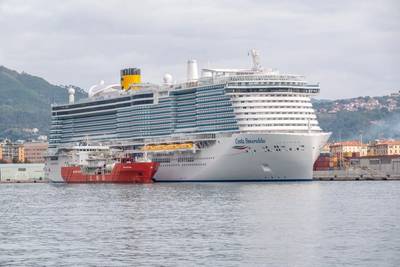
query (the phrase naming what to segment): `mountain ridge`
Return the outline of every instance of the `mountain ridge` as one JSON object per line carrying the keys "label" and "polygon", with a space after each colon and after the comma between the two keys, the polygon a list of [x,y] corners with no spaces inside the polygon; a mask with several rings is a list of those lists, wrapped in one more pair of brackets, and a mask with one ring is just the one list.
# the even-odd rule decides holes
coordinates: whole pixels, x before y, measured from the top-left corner
{"label": "mountain ridge", "polygon": [[[51,84],[41,77],[31,75],[25,72],[20,73],[14,70],[9,69],[4,66],[0,66],[0,93],[2,97],[0,97],[0,139],[4,138],[17,139],[26,139],[35,138],[35,135],[47,135],[49,130],[50,120],[50,105],[53,103],[60,103],[67,102],[68,98],[67,86],[64,87]],[[77,100],[87,96],[85,91],[78,87],[74,87],[77,89],[75,95]],[[38,128],[38,132],[34,134],[29,129]]]}

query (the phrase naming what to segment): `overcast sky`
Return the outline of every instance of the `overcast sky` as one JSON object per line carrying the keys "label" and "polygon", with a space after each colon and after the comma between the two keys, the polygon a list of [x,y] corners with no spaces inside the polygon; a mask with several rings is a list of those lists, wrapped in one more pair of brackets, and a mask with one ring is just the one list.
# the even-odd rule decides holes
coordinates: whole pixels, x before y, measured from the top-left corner
{"label": "overcast sky", "polygon": [[276,68],[282,72],[303,74],[311,81],[320,82],[321,88],[320,98],[339,98],[363,95],[382,95],[400,90],[400,1],[372,0],[352,1],[348,0],[320,1],[313,0],[291,1],[240,0],[236,1],[199,0],[193,1],[168,0],[162,1],[91,1],[87,0],[69,1],[39,0],[30,1],[0,0],[0,65],[42,77],[55,84],[73,84],[86,89],[101,80],[111,83],[119,81],[119,70],[124,67],[141,67],[144,81],[160,83],[165,72],[171,73],[177,81],[185,80],[187,58],[197,59],[200,67],[249,67],[251,63],[247,53],[250,48],[260,49],[262,66],[269,68]]}

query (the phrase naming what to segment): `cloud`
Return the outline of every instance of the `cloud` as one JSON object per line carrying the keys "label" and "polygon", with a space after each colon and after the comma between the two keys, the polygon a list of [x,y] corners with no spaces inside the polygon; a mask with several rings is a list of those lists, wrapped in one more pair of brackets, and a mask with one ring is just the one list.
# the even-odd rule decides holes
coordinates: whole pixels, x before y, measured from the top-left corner
{"label": "cloud", "polygon": [[213,1],[209,0],[197,1],[172,0],[154,1],[61,1],[39,0],[35,1],[1,0],[0,8],[0,36],[4,36],[0,49],[0,64],[41,76],[57,84],[74,84],[86,88],[102,79],[111,82],[118,81],[119,69],[128,66],[141,66],[144,79],[153,82],[159,82],[164,72],[171,72],[177,80],[184,80],[185,63],[188,58],[197,58],[200,66],[231,67],[245,67],[251,65],[247,54],[248,49],[255,47],[261,50],[263,66],[279,68],[283,72],[304,74],[311,80],[321,82],[321,98],[337,98],[364,95],[381,95],[399,89],[400,35],[399,4],[395,1],[325,1],[321,2],[308,0],[300,1]]}

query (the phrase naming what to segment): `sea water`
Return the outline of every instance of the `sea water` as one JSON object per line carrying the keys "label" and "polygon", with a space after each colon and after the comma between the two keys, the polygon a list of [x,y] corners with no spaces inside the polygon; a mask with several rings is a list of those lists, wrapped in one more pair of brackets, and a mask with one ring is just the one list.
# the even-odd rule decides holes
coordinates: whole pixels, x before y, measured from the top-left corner
{"label": "sea water", "polygon": [[0,266],[208,266],[400,266],[400,181],[372,181],[330,182],[248,183],[161,183],[146,185],[112,185],[0,184]]}

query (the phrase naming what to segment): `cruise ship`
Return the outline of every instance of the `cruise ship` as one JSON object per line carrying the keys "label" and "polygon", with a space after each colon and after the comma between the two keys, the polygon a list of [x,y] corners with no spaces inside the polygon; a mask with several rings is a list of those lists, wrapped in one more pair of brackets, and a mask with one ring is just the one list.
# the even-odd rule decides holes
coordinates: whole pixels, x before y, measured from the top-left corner
{"label": "cruise ship", "polygon": [[221,69],[205,68],[199,73],[196,60],[189,60],[187,64],[187,80],[181,83],[175,82],[170,74],[165,74],[162,85],[141,82],[141,69],[131,68],[121,70],[121,83],[108,85],[103,82],[90,88],[87,99],[74,102],[74,89],[69,89],[69,104],[53,104],[51,110],[52,114],[48,153],[45,170],[47,177],[53,182],[62,182],[60,171],[61,167],[68,163],[68,153],[81,142],[87,140],[101,146],[122,150],[133,155],[142,153],[155,162],[159,162],[159,168],[154,177],[154,181],[271,181],[312,180],[312,165],[331,134],[321,131],[310,98],[320,92],[319,83],[308,83],[304,76],[284,73],[271,69],[265,69],[261,66],[259,52],[253,48],[249,53],[252,59],[252,66],[244,69]]}

